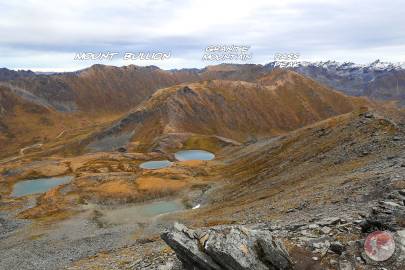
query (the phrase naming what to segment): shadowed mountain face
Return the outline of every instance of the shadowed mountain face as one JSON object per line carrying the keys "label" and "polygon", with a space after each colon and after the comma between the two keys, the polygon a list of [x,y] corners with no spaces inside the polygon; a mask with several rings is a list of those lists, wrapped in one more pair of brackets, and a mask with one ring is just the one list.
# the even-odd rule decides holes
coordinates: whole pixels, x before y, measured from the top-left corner
{"label": "shadowed mountain face", "polygon": [[386,74],[371,82],[366,86],[363,95],[376,99],[387,100],[399,100],[400,105],[405,106],[405,70],[400,70],[402,71],[397,71]]}
{"label": "shadowed mountain face", "polygon": [[91,122],[87,116],[79,114],[67,114],[55,110],[43,100],[27,93],[23,93],[25,97],[22,97],[7,87],[0,85],[0,146],[1,150],[0,157],[4,157],[18,154],[19,150],[30,145],[41,143],[46,143],[56,138],[61,132],[74,130],[95,125],[101,120],[95,119]]}
{"label": "shadowed mountain face", "polygon": [[27,77],[31,77],[35,76],[35,73],[29,70],[25,71],[26,70],[13,71],[15,70],[10,70],[6,68],[0,68],[0,81],[4,81],[13,80],[20,78]]}
{"label": "shadowed mountain face", "polygon": [[26,116],[28,115],[42,117],[45,119],[46,116],[52,114],[52,111],[46,108],[46,106],[25,100],[12,92],[8,89],[0,85],[0,129],[2,137],[8,137],[13,138],[14,134],[10,133],[10,131],[13,127],[9,128],[9,125],[13,125],[13,120],[18,117],[18,113]]}
{"label": "shadowed mountain face", "polygon": [[143,103],[113,126],[97,136],[90,146],[95,148],[104,146],[103,150],[108,150],[108,146],[111,141],[127,138],[120,143],[134,142],[138,144],[143,143],[145,147],[153,143],[154,139],[163,134],[176,133],[194,133],[208,135],[218,135],[239,141],[243,141],[254,136],[266,136],[280,134],[326,118],[351,111],[362,106],[371,106],[370,102],[365,99],[345,96],[299,74],[289,71],[277,70],[253,83],[249,82],[216,80],[197,83],[179,85],[159,90],[150,99]]}
{"label": "shadowed mountain face", "polygon": [[405,69],[392,69],[388,68],[384,69],[375,69],[371,67],[362,67],[352,66],[348,64],[342,65],[331,64],[329,65],[316,65],[300,66],[293,69],[302,74],[349,95],[358,96],[366,96],[376,100],[388,100],[397,101],[401,107],[405,105]]}

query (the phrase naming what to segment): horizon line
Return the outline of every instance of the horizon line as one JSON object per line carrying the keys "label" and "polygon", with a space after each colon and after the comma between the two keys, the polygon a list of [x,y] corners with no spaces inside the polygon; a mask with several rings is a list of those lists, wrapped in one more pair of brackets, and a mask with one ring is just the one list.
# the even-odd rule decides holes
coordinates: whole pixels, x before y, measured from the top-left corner
{"label": "horizon line", "polygon": [[214,63],[207,65],[196,66],[192,67],[188,67],[162,68],[161,66],[148,64],[148,65],[131,64],[123,65],[119,65],[103,63],[96,63],[83,67],[59,68],[26,68],[28,67],[15,68],[1,67],[9,70],[18,71],[31,71],[35,73],[65,73],[76,72],[84,70],[92,67],[97,65],[113,67],[121,68],[126,67],[132,66],[143,67],[156,67],[162,70],[170,71],[171,70],[194,69],[203,69],[211,66],[228,65],[258,65],[264,66],[271,63],[280,62],[310,63],[326,63],[330,62],[340,64],[353,64],[361,66],[365,66],[370,65],[374,63],[382,63],[386,64],[399,65],[405,67],[405,61],[388,61],[380,60],[378,57],[376,60],[365,63],[358,63],[351,61],[325,60],[302,60],[292,61],[278,60],[274,60],[264,63],[254,63],[228,62]]}

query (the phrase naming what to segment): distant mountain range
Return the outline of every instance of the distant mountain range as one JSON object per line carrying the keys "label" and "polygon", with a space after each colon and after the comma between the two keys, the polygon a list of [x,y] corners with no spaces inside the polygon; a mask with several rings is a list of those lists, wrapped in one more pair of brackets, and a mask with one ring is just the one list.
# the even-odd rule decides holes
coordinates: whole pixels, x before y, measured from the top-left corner
{"label": "distant mountain range", "polygon": [[[330,87],[350,95],[359,96],[366,96],[373,99],[380,100],[391,100],[398,101],[401,106],[405,106],[405,63],[400,63],[394,64],[378,60],[368,65],[360,65],[352,63],[322,62],[311,63],[305,62],[299,63],[297,67],[293,68],[296,71]],[[274,63],[268,63],[267,68],[272,69]]]}
{"label": "distant mountain range", "polygon": [[[125,110],[133,105],[134,98],[140,101],[132,95],[128,100],[128,95],[122,92],[138,89],[145,87],[152,91],[140,91],[149,96],[156,88],[165,87],[178,83],[214,79],[253,81],[279,67],[279,62],[271,62],[265,65],[245,64],[222,64],[199,69],[162,70],[155,66],[145,67],[130,66],[122,67],[116,67],[100,65],[95,65],[89,68],[75,72],[61,73],[35,73],[31,71],[15,71],[4,68],[0,69],[0,81],[6,81],[11,84],[36,93],[40,98],[45,99],[57,109],[71,111],[77,109],[83,100],[83,94],[89,97],[94,97],[85,88],[93,89],[102,85],[106,87],[113,87],[120,85],[119,89],[115,88],[113,100],[117,98],[122,98],[128,103],[123,107],[119,105],[118,110]],[[349,62],[341,63],[335,61],[317,62],[298,62],[292,67],[288,68],[344,93],[355,96],[366,96],[374,100],[395,101],[401,106],[405,106],[405,63],[391,63],[377,60],[370,64],[357,64]],[[56,97],[48,91],[58,91],[58,101],[53,100],[49,95]],[[89,79],[94,79],[93,87],[85,82]],[[88,74],[92,74],[97,77],[89,78]],[[83,93],[77,95],[79,87]],[[66,99],[66,95],[70,95],[70,98]],[[96,91],[98,97],[101,94]],[[89,105],[86,100],[86,107]],[[72,96],[76,96],[75,101]]]}
{"label": "distant mountain range", "polygon": [[0,68],[0,81],[5,81],[14,80],[20,78],[27,77],[31,77],[36,75],[36,73],[32,71],[28,70],[20,70],[16,71],[5,68]]}

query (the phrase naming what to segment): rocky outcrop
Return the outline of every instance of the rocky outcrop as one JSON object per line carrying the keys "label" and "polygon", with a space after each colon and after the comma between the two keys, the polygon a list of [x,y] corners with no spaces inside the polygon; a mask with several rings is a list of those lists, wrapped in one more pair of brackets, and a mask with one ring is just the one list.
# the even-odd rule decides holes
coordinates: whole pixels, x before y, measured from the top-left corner
{"label": "rocky outcrop", "polygon": [[224,269],[228,270],[261,269],[271,269],[273,270],[292,269],[292,261],[282,243],[274,238],[269,230],[251,228],[243,226],[218,226],[210,228],[192,230],[181,224],[176,223],[172,229],[163,233],[161,237],[175,252],[185,269],[202,270],[217,270]]}
{"label": "rocky outcrop", "polygon": [[376,230],[385,230],[394,231],[400,230],[405,222],[405,206],[393,200],[385,200],[383,201],[379,201],[377,205],[371,209],[370,214],[366,218],[360,225],[363,233],[368,233],[372,232]]}

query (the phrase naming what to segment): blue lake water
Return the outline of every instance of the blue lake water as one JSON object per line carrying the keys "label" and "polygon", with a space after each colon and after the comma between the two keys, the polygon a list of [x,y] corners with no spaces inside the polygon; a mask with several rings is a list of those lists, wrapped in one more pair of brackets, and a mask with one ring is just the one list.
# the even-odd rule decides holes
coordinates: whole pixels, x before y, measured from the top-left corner
{"label": "blue lake water", "polygon": [[158,201],[137,205],[125,207],[121,207],[116,209],[106,209],[102,210],[103,218],[102,216],[102,221],[111,224],[121,224],[134,223],[151,218],[159,215],[186,209],[185,207],[180,201],[174,200],[169,201]]}
{"label": "blue lake water", "polygon": [[71,176],[61,176],[63,177],[42,178],[38,179],[21,181],[15,184],[13,188],[13,191],[11,195],[13,197],[19,197],[32,194],[43,193],[47,191],[56,186],[67,183],[71,181],[73,177]]}
{"label": "blue lake water", "polygon": [[160,201],[158,202],[154,202],[140,206],[139,207],[138,209],[139,213],[145,216],[155,216],[160,214],[172,212],[184,209],[184,205],[177,201]]}
{"label": "blue lake water", "polygon": [[158,169],[167,167],[171,165],[171,162],[167,160],[160,160],[158,161],[151,161],[145,162],[140,164],[140,168],[147,169]]}
{"label": "blue lake water", "polygon": [[211,160],[215,158],[215,155],[212,153],[207,151],[201,150],[183,150],[175,153],[175,158],[180,161],[195,160]]}

